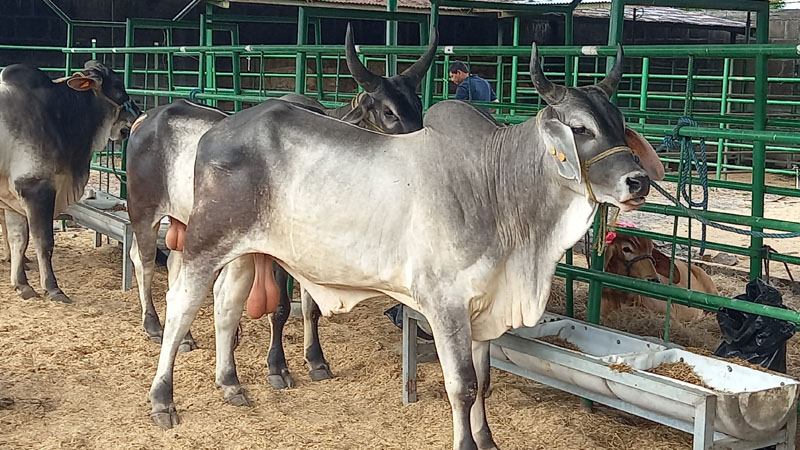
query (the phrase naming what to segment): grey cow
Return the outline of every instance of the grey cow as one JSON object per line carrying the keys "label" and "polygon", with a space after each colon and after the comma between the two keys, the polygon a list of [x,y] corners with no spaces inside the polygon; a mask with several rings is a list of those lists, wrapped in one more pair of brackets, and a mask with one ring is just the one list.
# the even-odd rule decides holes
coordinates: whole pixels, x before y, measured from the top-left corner
{"label": "grey cow", "polygon": [[[167,240],[170,247],[178,250],[182,248],[182,228],[188,220],[192,205],[193,193],[194,162],[197,143],[204,133],[227,115],[218,110],[181,100],[170,104],[152,109],[137,122],[128,144],[127,178],[129,189],[128,208],[134,231],[134,244],[131,249],[142,305],[143,327],[151,340],[161,343],[162,328],[152,300],[151,287],[156,251],[156,244],[159,221],[167,215],[173,223]],[[284,99],[364,127],[369,127],[393,134],[419,130],[422,126],[422,106],[416,90],[435,57],[438,35],[435,31],[424,55],[400,75],[386,78],[374,74],[364,67],[356,53],[351,29],[348,25],[346,37],[346,62],[357,83],[366,90],[351,103],[337,109],[325,109],[317,101],[298,95],[285,96]],[[259,260],[259,272],[252,255],[235,261],[220,272],[213,290],[218,304],[239,304],[224,299],[234,297],[242,301],[252,293],[255,298],[248,302],[250,314],[256,318],[266,312],[258,294],[264,290],[253,289],[254,277],[264,271],[264,260]],[[280,300],[270,319],[273,331],[268,359],[270,384],[277,389],[295,385],[288,369],[282,344],[283,328],[289,316],[290,302],[286,288],[287,272],[275,264],[273,276],[278,282]],[[319,310],[305,291],[303,297],[305,336],[305,356],[313,381],[330,378],[332,374],[323,354],[318,335]],[[215,324],[217,329],[228,330],[231,323],[238,323],[241,312],[217,309]],[[181,262],[180,251],[173,251],[168,260],[170,285],[177,275]],[[232,357],[224,360],[218,359],[218,384],[229,385],[224,379],[234,361]],[[233,344],[235,338],[220,331],[217,335],[218,358],[226,354],[225,347]],[[226,389],[226,399],[237,402],[247,402],[236,386]],[[196,345],[188,332],[182,341],[180,351],[190,351]]]}
{"label": "grey cow", "polygon": [[0,210],[4,216],[3,231],[10,246],[11,282],[21,297],[28,298],[39,296],[28,283],[25,271],[24,256],[31,232],[37,253],[41,286],[52,300],[66,302],[72,301],[59,287],[51,263],[54,242],[52,222],[54,217],[80,198],[87,183],[92,153],[103,149],[109,140],[120,141],[125,138],[139,111],[124,89],[122,77],[97,61],[87,61],[83,70],[70,77],[54,81],[39,69],[24,65],[10,65],[0,73]]}
{"label": "grey cow", "polygon": [[423,313],[431,326],[453,415],[454,449],[496,448],[486,420],[483,397],[489,385],[489,343],[511,327],[533,326],[543,314],[558,260],[587,231],[599,204],[606,201],[627,211],[642,206],[649,191],[649,177],[632,152],[638,151],[641,163],[654,174],[664,170],[651,148],[630,149],[622,114],[609,100],[621,77],[621,48],[614,68],[599,85],[573,88],[554,85],[543,76],[534,45],[531,66],[533,83],[548,106],[526,123],[502,128],[473,105],[456,100],[435,104],[425,116],[423,130],[395,137],[374,133],[276,100],[267,102],[220,121],[200,139],[196,157],[195,194],[180,273],[168,293],[163,347],[150,393],[151,419],[165,429],[179,421],[173,399],[173,366],[178,345],[196,314],[217,270],[245,254],[259,254],[280,264],[311,293],[324,315],[349,311],[360,301],[385,294]]}

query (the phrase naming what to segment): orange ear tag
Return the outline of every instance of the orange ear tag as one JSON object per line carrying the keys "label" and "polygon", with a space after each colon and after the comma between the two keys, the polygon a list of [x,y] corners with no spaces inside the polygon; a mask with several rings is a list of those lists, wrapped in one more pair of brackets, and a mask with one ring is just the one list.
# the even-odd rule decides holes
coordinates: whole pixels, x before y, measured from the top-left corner
{"label": "orange ear tag", "polygon": [[80,86],[81,89],[87,89],[90,87],[91,83],[90,81],[86,80],[87,81],[83,81]]}

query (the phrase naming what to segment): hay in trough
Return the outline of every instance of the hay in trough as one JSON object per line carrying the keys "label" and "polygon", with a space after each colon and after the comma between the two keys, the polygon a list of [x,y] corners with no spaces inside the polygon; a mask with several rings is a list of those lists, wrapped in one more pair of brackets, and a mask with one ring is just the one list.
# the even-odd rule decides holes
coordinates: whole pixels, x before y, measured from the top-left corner
{"label": "hay in trough", "polygon": [[583,352],[579,347],[565,339],[552,335],[554,336],[546,336],[535,338],[540,341],[548,343],[559,347],[564,348],[578,352]]}
{"label": "hay in trough", "polygon": [[706,384],[702,378],[698,375],[691,366],[682,361],[670,363],[663,363],[646,371],[648,372],[696,385],[712,390],[714,389]]}
{"label": "hay in trough", "polygon": [[716,355],[711,351],[706,349],[693,347],[686,347],[685,350],[699,355],[713,358],[752,369],[764,372],[769,372],[771,371],[757,364],[755,364],[737,357],[727,358],[720,357]]}
{"label": "hay in trough", "polygon": [[615,363],[608,366],[613,371],[621,373],[631,373],[635,370],[630,365],[623,363]]}

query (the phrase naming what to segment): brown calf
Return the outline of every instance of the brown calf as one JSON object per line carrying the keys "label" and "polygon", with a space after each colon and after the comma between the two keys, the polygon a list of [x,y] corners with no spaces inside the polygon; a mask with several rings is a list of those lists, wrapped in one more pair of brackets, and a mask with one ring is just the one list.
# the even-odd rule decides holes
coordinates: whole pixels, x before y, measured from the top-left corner
{"label": "brown calf", "polygon": [[[658,283],[669,284],[670,258],[654,248],[652,240],[648,238],[619,234],[609,245],[605,253],[604,271]],[[634,305],[665,314],[667,305],[665,301],[609,288],[603,288],[601,308],[601,318],[624,305]],[[714,282],[702,268],[692,264],[691,269],[691,288],[694,290],[719,295]],[[690,321],[704,317],[706,311],[672,303],[670,316],[679,321]],[[685,261],[676,260],[673,285],[687,289],[689,266]]]}

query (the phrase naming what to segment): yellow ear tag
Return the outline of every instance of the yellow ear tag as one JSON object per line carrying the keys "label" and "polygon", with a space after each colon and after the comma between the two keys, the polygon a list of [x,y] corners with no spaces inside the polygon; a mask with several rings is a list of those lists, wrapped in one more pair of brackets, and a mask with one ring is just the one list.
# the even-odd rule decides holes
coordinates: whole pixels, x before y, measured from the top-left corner
{"label": "yellow ear tag", "polygon": [[86,80],[87,81],[83,81],[80,86],[80,89],[87,89],[90,87],[91,83],[90,81]]}
{"label": "yellow ear tag", "polygon": [[566,159],[566,155],[563,153],[558,153],[558,159],[562,162],[564,162]]}
{"label": "yellow ear tag", "polygon": [[552,155],[556,155],[557,152],[555,147],[553,145],[550,150],[550,152]]}

